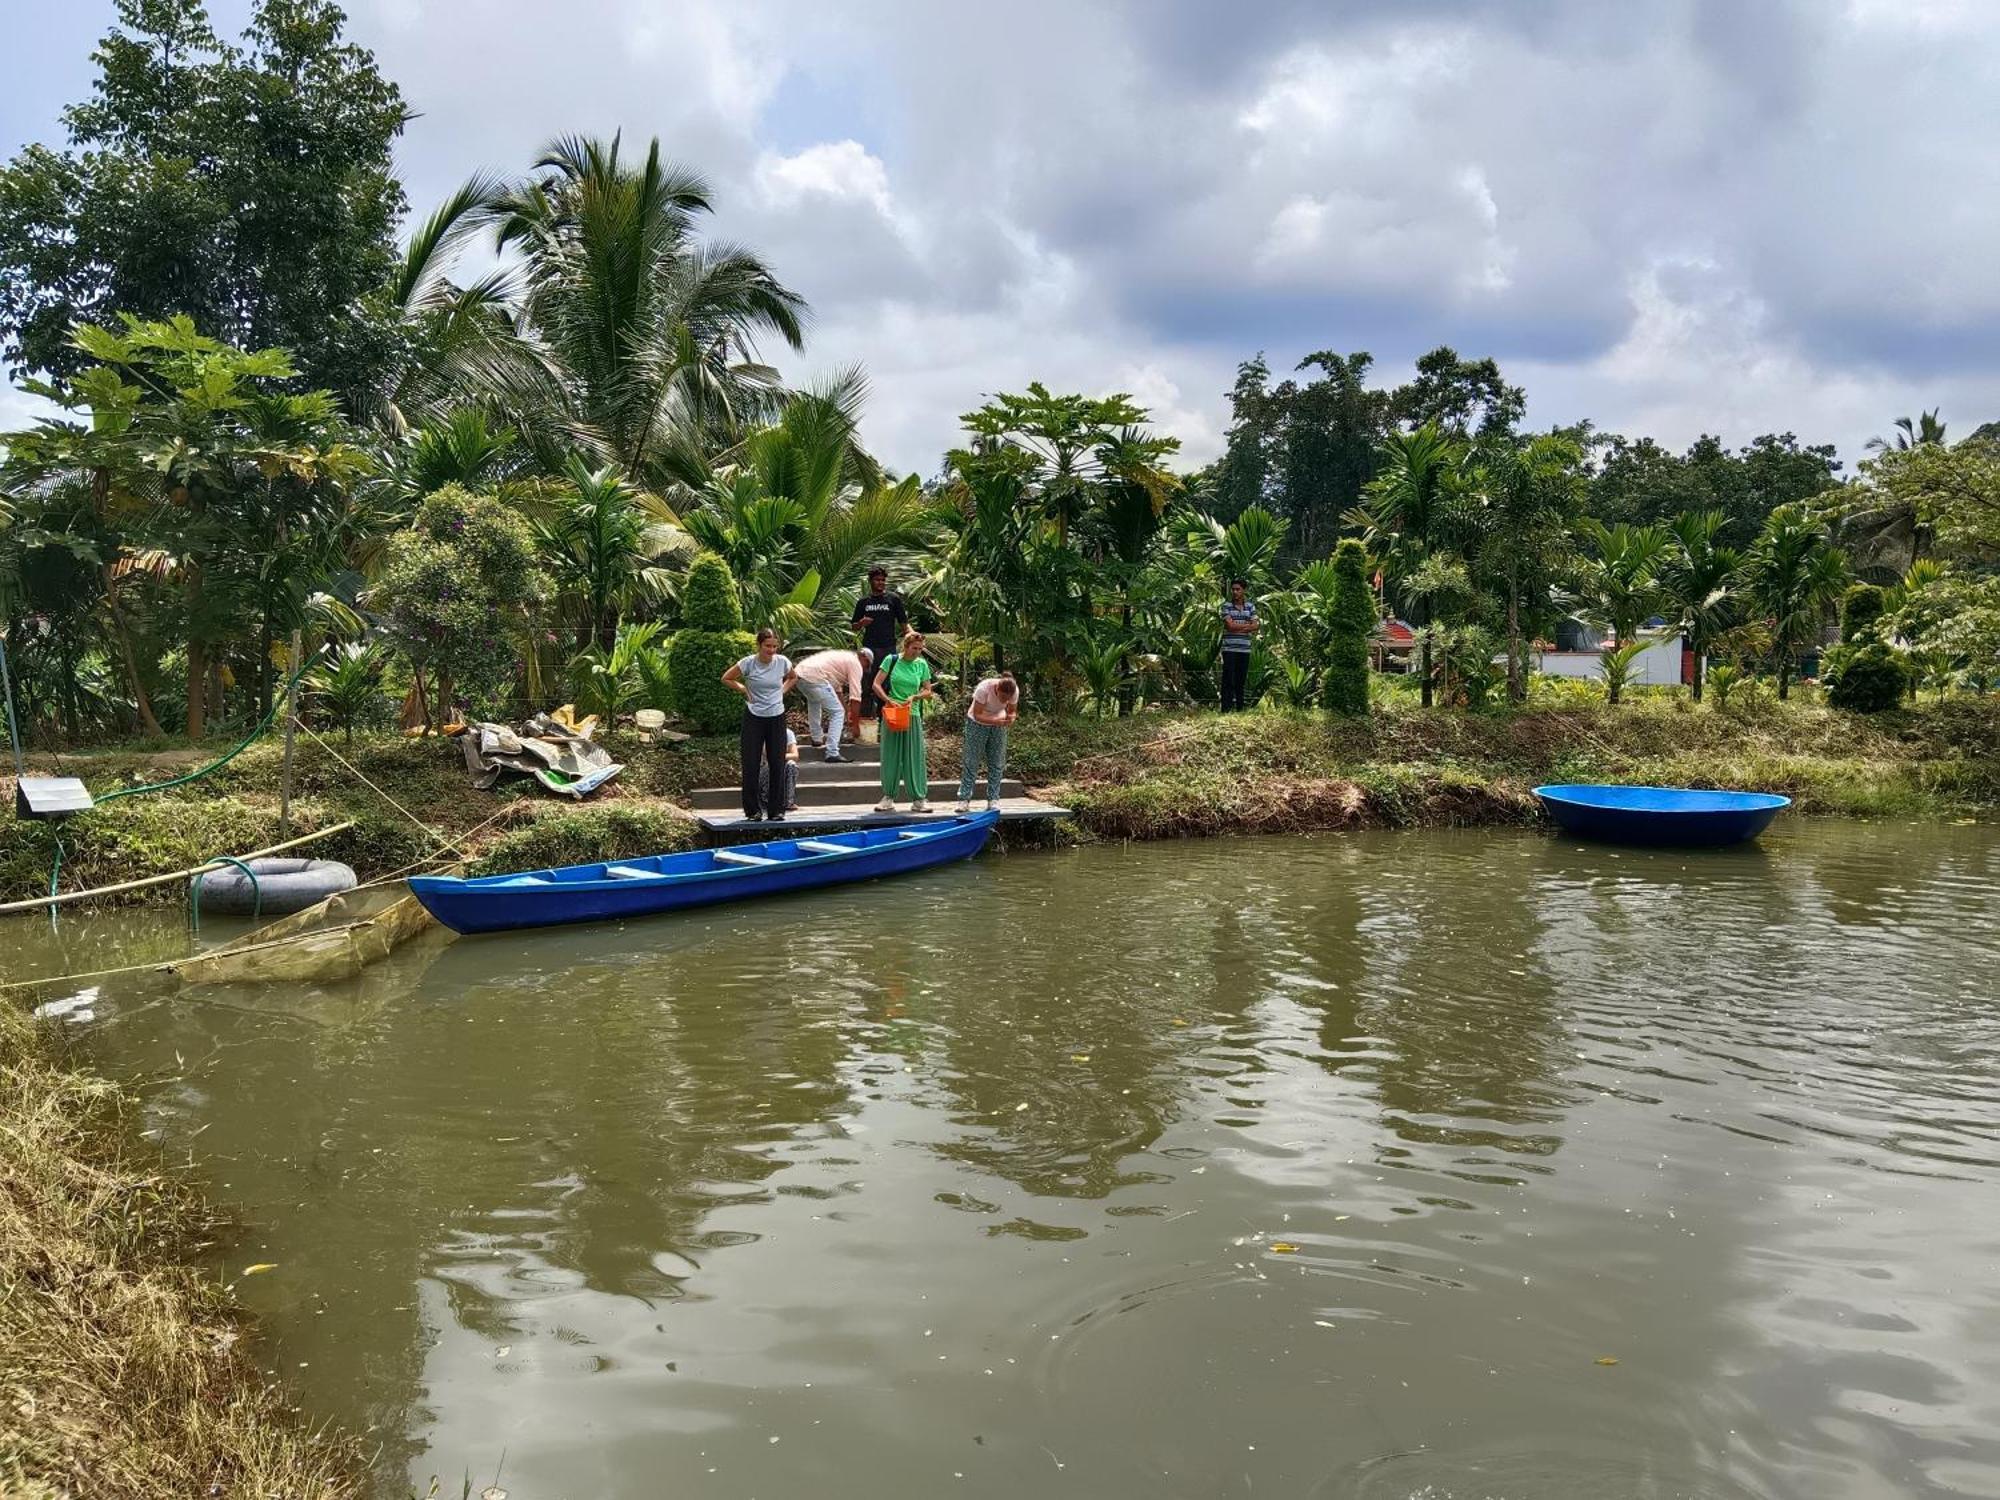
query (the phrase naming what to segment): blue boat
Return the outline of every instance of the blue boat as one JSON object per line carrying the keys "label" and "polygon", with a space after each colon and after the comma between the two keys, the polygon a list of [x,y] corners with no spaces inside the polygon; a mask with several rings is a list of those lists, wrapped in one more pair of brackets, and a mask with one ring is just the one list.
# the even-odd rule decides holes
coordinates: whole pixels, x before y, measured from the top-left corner
{"label": "blue boat", "polygon": [[626,918],[899,874],[972,856],[984,846],[1000,816],[990,811],[913,826],[863,829],[832,834],[476,878],[412,877],[407,883],[425,909],[458,933],[477,933]]}
{"label": "blue boat", "polygon": [[1667,787],[1568,784],[1539,786],[1533,791],[1551,817],[1567,832],[1598,840],[1635,845],[1691,847],[1725,846],[1754,839],[1792,799],[1781,795]]}

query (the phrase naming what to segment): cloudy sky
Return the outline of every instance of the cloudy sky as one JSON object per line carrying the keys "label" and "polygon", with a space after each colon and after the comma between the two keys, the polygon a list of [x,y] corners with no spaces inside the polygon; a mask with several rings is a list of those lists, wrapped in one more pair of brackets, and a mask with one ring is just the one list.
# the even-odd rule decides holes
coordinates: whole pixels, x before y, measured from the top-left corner
{"label": "cloudy sky", "polygon": [[[1499,359],[1539,425],[1580,418],[1680,445],[1707,430],[1738,444],[1771,429],[1838,444],[1849,457],[1896,416],[1937,405],[1956,432],[2000,416],[2000,15],[1990,0],[1548,0],[1496,5],[1469,0],[1011,0],[1004,6],[905,0],[347,0],[353,30],[421,113],[399,151],[413,206],[424,209],[475,168],[518,169],[563,131],[651,136],[714,180],[720,232],[758,247],[817,310],[802,374],[861,361],[873,380],[866,436],[889,463],[928,472],[983,394],[1026,384],[1133,393],[1198,463],[1220,449],[1234,364],[1261,348],[1280,370],[1313,349],[1371,350],[1386,385],[1437,342]],[[111,16],[110,0],[4,0],[9,89],[0,99],[0,152],[59,135],[58,110],[89,87],[88,50]],[[216,0],[219,25],[239,24],[248,0]]]}

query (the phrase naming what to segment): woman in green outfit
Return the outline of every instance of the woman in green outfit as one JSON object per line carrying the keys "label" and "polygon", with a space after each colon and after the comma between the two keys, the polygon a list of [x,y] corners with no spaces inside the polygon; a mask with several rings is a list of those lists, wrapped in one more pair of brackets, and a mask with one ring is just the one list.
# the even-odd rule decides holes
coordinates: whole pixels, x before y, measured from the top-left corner
{"label": "woman in green outfit", "polygon": [[873,677],[873,691],[885,706],[906,708],[908,725],[900,730],[888,727],[892,714],[884,713],[880,741],[882,800],[877,804],[876,812],[893,812],[899,785],[908,784],[912,813],[928,813],[926,756],[921,709],[922,702],[936,697],[929,663],[923,657],[924,636],[912,629],[902,637],[900,654],[890,659]]}

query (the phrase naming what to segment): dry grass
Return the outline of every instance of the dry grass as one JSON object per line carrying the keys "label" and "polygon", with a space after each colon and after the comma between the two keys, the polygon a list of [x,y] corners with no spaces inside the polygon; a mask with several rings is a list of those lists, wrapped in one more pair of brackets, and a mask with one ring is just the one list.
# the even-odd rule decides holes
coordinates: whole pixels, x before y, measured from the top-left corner
{"label": "dry grass", "polygon": [[358,1494],[359,1459],[353,1445],[307,1431],[276,1390],[266,1385],[244,1347],[245,1329],[223,1288],[194,1265],[219,1232],[218,1220],[181,1176],[138,1145],[131,1132],[131,1099],[115,1086],[62,1066],[43,1030],[10,1008],[0,1012],[0,1498],[14,1500],[119,1500],[162,1497],[322,1500]]}

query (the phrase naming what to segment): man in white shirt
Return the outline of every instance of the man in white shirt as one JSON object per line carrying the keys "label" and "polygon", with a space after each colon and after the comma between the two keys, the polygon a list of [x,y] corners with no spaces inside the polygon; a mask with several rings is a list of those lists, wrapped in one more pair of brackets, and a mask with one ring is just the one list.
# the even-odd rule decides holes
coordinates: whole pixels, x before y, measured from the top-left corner
{"label": "man in white shirt", "polygon": [[858,725],[862,687],[873,667],[873,652],[864,646],[856,650],[823,650],[798,662],[797,680],[806,697],[808,734],[815,745],[824,745],[824,759],[832,763],[844,762],[840,747],[850,704]]}

